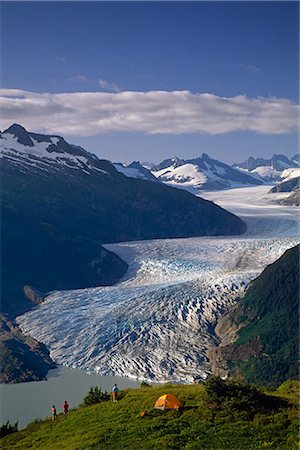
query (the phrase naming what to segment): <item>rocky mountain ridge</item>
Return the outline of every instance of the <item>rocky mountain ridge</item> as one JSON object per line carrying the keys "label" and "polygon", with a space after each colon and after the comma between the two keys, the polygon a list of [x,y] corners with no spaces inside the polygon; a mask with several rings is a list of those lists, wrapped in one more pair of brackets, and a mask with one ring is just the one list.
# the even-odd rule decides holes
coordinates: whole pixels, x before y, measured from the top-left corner
{"label": "rocky mountain ridge", "polygon": [[249,157],[246,161],[234,165],[234,167],[241,169],[252,175],[260,176],[265,182],[278,182],[282,181],[282,178],[285,178],[285,172],[289,169],[296,169],[300,167],[298,155],[296,155],[290,159],[286,156],[281,154],[274,154],[271,159]]}

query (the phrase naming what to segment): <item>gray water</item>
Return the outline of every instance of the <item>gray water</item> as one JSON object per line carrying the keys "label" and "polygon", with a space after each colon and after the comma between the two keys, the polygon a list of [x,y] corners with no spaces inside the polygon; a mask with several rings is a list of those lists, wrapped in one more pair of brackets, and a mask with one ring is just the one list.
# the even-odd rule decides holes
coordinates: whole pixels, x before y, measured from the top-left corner
{"label": "gray water", "polygon": [[62,412],[62,407],[64,400],[68,401],[70,408],[74,408],[80,404],[91,386],[97,386],[110,392],[116,382],[120,389],[140,386],[140,382],[129,378],[114,376],[101,376],[97,374],[89,374],[85,371],[77,369],[72,369],[62,366],[48,372],[47,381],[29,382],[14,384],[0,384],[0,424],[6,423],[7,419],[12,423],[18,421],[19,429],[25,427],[28,423],[37,418],[44,418],[51,415],[51,410],[52,404],[55,404],[58,413]]}

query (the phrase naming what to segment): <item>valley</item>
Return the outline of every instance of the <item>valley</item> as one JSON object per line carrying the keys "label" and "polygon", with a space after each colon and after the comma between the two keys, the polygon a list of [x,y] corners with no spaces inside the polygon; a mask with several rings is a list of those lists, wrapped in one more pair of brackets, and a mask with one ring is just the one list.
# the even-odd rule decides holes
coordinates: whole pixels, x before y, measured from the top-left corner
{"label": "valley", "polygon": [[280,257],[284,251],[299,242],[298,209],[271,203],[267,196],[269,185],[247,188],[208,192],[204,196],[239,216],[247,223],[248,231],[243,236],[221,237],[207,237],[127,242],[105,245],[106,249],[114,252],[129,265],[128,271],[115,286],[53,292],[47,297],[45,302],[17,319],[18,324],[24,333],[44,343],[50,351],[51,358],[59,364],[97,372],[103,375],[118,375],[150,380],[157,382],[171,381],[188,382],[206,377],[209,372],[207,349],[218,344],[218,336],[213,332],[217,319],[236,303],[250,281],[260,274],[265,267]]}

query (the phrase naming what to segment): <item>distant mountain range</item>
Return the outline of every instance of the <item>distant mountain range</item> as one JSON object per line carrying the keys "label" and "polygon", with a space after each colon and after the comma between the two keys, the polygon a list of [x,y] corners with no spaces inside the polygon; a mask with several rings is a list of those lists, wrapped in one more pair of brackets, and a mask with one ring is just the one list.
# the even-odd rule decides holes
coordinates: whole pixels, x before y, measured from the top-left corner
{"label": "distant mountain range", "polygon": [[287,156],[279,154],[279,155],[274,154],[271,159],[257,158],[250,157],[245,161],[241,163],[235,164],[234,167],[247,171],[247,173],[260,176],[264,181],[269,182],[276,182],[281,181],[283,173],[288,169],[296,168],[300,168],[299,155],[294,155],[290,160]]}
{"label": "distant mountain range", "polygon": [[[80,147],[68,144],[61,136],[45,135],[28,132],[22,126],[15,124],[0,134],[2,184],[1,189],[1,223],[2,263],[1,304],[2,311],[9,319],[29,309],[50,290],[71,289],[113,284],[127,271],[127,264],[114,254],[106,250],[101,244],[122,241],[159,238],[189,237],[193,236],[242,234],[247,226],[239,218],[210,202],[159,183],[125,176],[109,161],[102,160]],[[19,358],[20,341],[17,334],[10,331],[11,327],[7,325],[2,330],[9,345],[14,342],[14,361]],[[45,376],[38,372],[34,377]],[[129,169],[137,170],[134,165]],[[20,361],[16,365],[23,367]]]}
{"label": "distant mountain range", "polygon": [[291,159],[283,155],[275,155],[269,160],[262,158],[256,158],[251,157],[242,163],[231,166],[211,158],[207,154],[203,153],[200,157],[192,159],[181,159],[175,156],[171,158],[167,159],[156,165],[149,163],[142,164],[136,161],[128,166],[120,163],[114,165],[117,169],[128,177],[133,177],[161,182],[170,186],[186,190],[194,194],[201,195],[201,191],[226,189],[240,187],[259,185],[266,183],[282,182],[285,178],[297,177],[300,165],[298,154]]}
{"label": "distant mountain range", "polygon": [[246,161],[242,162],[243,163],[234,164],[235,167],[237,167],[248,170],[248,171],[252,171],[260,167],[268,166],[279,172],[292,167],[299,166],[299,155],[295,155],[290,159],[286,156],[281,154],[277,155],[275,153],[271,159],[249,157]]}
{"label": "distant mountain range", "polygon": [[176,157],[164,161],[152,169],[152,173],[160,180],[169,185],[186,189],[194,193],[200,190],[216,190],[234,187],[257,185],[262,184],[262,180],[255,176],[245,173],[219,161],[210,158],[207,154],[203,153],[201,157],[187,160],[181,160]]}

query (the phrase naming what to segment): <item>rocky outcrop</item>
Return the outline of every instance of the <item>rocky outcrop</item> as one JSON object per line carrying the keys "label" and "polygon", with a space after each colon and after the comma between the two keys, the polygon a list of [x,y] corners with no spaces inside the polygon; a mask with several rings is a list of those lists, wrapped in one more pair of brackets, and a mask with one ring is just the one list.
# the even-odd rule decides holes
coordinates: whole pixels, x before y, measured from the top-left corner
{"label": "rocky outcrop", "polygon": [[37,381],[45,378],[48,371],[56,367],[49,355],[49,353],[45,346],[34,339],[24,335],[16,324],[6,316],[0,314],[0,383],[15,383],[27,381]]}

